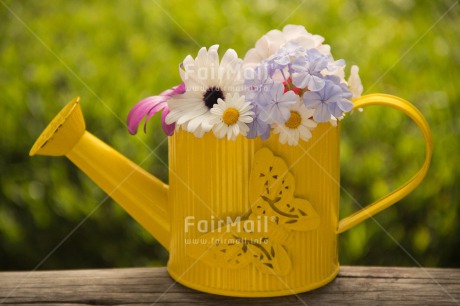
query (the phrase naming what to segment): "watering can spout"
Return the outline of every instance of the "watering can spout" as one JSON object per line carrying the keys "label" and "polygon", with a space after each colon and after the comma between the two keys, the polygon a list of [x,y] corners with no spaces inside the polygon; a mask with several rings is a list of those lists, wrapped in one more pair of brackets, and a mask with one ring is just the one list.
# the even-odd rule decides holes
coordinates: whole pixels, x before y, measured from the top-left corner
{"label": "watering can spout", "polygon": [[168,207],[168,186],[131,161],[87,131],[79,103],[79,98],[75,98],[57,115],[39,137],[30,151],[30,155],[65,156],[84,172],[151,234],[167,249],[169,248],[170,230]]}

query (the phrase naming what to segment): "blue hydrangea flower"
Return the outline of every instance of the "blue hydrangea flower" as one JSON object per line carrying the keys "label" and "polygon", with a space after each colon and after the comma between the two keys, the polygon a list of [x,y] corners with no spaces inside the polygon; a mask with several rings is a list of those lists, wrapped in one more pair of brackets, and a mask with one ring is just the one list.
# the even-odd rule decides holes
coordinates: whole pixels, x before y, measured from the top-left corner
{"label": "blue hydrangea flower", "polygon": [[328,64],[327,69],[330,71],[335,71],[335,70],[344,68],[346,65],[346,61],[343,59],[339,59],[341,60],[333,61],[331,58],[331,60]]}
{"label": "blue hydrangea flower", "polygon": [[285,89],[284,85],[280,82],[275,82],[272,87],[270,91],[270,98],[267,104],[260,112],[260,119],[265,122],[270,123],[283,123],[289,119],[290,115],[290,110],[295,104],[299,97],[292,91],[284,93]]}
{"label": "blue hydrangea flower", "polygon": [[295,73],[292,77],[292,82],[295,86],[299,88],[303,88],[307,87],[311,91],[317,91],[322,89],[325,85],[325,81],[322,75],[321,76],[321,71],[328,67],[330,59],[327,55],[321,54],[318,50],[314,49],[307,50],[307,55],[302,57],[298,57],[292,65],[292,68]]}
{"label": "blue hydrangea flower", "polygon": [[296,56],[300,53],[305,51],[300,45],[294,42],[288,42],[281,48],[277,52],[272,60],[275,63],[284,67],[291,63],[291,57],[295,57]]}
{"label": "blue hydrangea flower", "polygon": [[269,59],[263,60],[262,64],[267,70],[269,76],[274,80],[281,81],[281,76],[285,81],[286,82],[292,69],[291,68],[292,63],[295,58],[304,54],[305,54],[305,50],[296,43],[292,42],[288,42],[287,44],[282,47]]}
{"label": "blue hydrangea flower", "polygon": [[271,71],[267,64],[263,64],[255,68],[253,72],[254,76],[249,78],[245,79],[246,90],[245,91],[246,100],[251,102],[254,104],[266,105],[271,98],[270,91],[273,84],[274,83],[270,75]]}
{"label": "blue hydrangea flower", "polygon": [[255,104],[252,110],[253,110],[255,114],[254,118],[252,122],[248,124],[249,130],[247,134],[247,138],[252,139],[258,137],[256,136],[260,136],[262,140],[264,140],[268,139],[270,135],[270,131],[271,127],[269,123],[265,122],[260,119],[260,112],[265,110],[261,107],[259,105]]}
{"label": "blue hydrangea flower", "polygon": [[313,92],[313,91],[304,92],[302,99],[307,108],[315,109],[313,117],[316,122],[326,122],[331,119],[331,115],[337,118],[343,116],[343,112],[350,112],[353,108],[353,103],[349,100],[352,96],[352,94],[344,83],[340,83],[340,78],[336,76],[327,76],[325,79],[325,85],[321,90]]}

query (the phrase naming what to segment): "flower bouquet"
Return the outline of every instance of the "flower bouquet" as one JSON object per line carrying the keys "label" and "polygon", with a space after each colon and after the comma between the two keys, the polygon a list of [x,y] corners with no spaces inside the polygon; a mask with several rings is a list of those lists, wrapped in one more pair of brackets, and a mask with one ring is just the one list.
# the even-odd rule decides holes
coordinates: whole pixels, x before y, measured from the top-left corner
{"label": "flower bouquet", "polygon": [[228,49],[219,61],[218,45],[213,45],[209,49],[201,48],[195,58],[189,54],[178,67],[182,83],[156,96],[149,97],[137,103],[129,113],[127,121],[129,132],[135,134],[141,121],[145,117],[145,123],[158,112],[162,112],[162,127],[168,137],[181,128],[200,138],[206,133],[211,132],[218,138],[234,140],[240,135],[252,139],[260,136],[262,140],[268,139],[271,133],[279,134],[279,143],[298,146],[299,139],[307,141],[313,136],[311,132],[319,123],[328,122],[334,125],[353,109],[352,99],[360,97],[363,90],[357,66],[352,66],[348,80],[345,79],[345,63],[344,59],[335,60],[330,51],[330,46],[324,43],[324,37],[311,34],[302,26],[286,25],[282,31],[272,30],[259,39],[254,48],[250,49],[242,61],[233,49]]}

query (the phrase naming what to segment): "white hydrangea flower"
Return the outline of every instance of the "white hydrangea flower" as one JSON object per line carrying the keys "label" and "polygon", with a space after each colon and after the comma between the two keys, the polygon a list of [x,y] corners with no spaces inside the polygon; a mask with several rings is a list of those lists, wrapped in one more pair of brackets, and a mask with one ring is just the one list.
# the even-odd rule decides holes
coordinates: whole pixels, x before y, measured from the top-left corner
{"label": "white hydrangea flower", "polygon": [[277,30],[271,30],[256,42],[255,48],[250,49],[246,54],[244,60],[244,69],[252,68],[253,69],[265,59],[268,59],[272,56],[283,46],[288,42],[296,43],[306,50],[308,49],[315,48],[323,54],[328,55],[330,54],[330,45],[322,44],[325,39],[321,36],[312,34],[307,31],[304,26],[292,25],[286,25],[283,29],[283,31]]}
{"label": "white hydrangea flower", "polygon": [[350,75],[348,81],[348,87],[349,89],[352,93],[352,99],[355,99],[361,96],[363,92],[363,86],[361,80],[359,76],[359,67],[355,65],[354,64],[351,68]]}

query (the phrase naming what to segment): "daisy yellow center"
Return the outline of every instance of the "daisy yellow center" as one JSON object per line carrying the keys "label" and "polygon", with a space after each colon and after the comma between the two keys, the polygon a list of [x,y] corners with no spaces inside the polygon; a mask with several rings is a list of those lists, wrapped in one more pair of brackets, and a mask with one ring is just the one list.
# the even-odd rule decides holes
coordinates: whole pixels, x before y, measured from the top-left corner
{"label": "daisy yellow center", "polygon": [[291,111],[291,114],[289,119],[285,122],[285,126],[291,129],[295,129],[299,127],[301,125],[302,119],[300,114],[296,111]]}
{"label": "daisy yellow center", "polygon": [[233,108],[229,108],[225,110],[222,116],[222,119],[224,123],[228,125],[232,125],[236,123],[238,120],[240,114],[239,113],[237,109]]}

